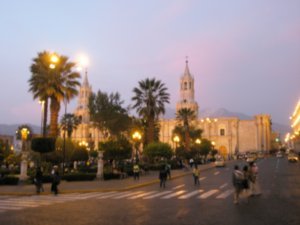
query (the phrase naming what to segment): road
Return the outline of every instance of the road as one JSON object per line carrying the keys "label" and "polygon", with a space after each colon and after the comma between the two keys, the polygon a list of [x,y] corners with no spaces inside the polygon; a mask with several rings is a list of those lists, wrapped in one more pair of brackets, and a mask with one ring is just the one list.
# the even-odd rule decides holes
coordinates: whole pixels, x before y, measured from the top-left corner
{"label": "road", "polygon": [[[125,192],[91,193],[81,194],[77,193],[54,196],[30,196],[22,197],[0,196],[0,224],[8,225],[13,224],[23,225],[28,224],[32,225],[39,224],[47,225],[62,224],[66,225],[97,224],[105,225],[132,224],[141,224],[145,225],[152,224],[192,224],[215,225],[219,224],[238,225],[287,225],[300,224],[300,163],[290,163],[284,158],[269,157],[258,161],[259,171],[259,181],[262,192],[262,196],[250,198],[249,204],[243,198],[238,205],[233,204],[231,177],[233,163],[224,168],[214,168],[201,173],[200,186],[194,186],[192,177],[188,176],[168,181],[166,189],[161,189],[157,184]],[[237,161],[238,165],[243,165],[244,161]]]}

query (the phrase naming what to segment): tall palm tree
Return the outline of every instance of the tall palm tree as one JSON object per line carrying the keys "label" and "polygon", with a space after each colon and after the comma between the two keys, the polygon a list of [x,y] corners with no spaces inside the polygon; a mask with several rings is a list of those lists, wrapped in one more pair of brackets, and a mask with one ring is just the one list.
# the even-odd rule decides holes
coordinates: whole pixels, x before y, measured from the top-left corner
{"label": "tall palm tree", "polygon": [[131,98],[134,102],[133,108],[136,109],[137,113],[146,121],[147,131],[146,143],[150,143],[154,141],[155,122],[158,118],[160,114],[165,114],[165,104],[169,102],[169,93],[168,93],[164,83],[154,78],[150,79],[148,78],[139,82],[139,87],[135,87],[133,90],[135,96]]}
{"label": "tall palm tree", "polygon": [[77,129],[78,126],[81,122],[80,118],[73,114],[65,114],[61,119],[61,128],[64,132],[68,132],[67,133],[68,138],[71,138],[73,131]]}
{"label": "tall palm tree", "polygon": [[[56,53],[57,58],[56,62],[51,62],[51,58],[54,54],[45,51],[38,54],[37,58],[33,59],[33,63],[31,66],[32,77],[29,81],[30,87],[29,91],[33,92],[35,98],[39,97],[45,101],[45,106],[44,110],[47,111],[46,104],[48,108],[48,99],[50,99],[50,130],[49,135],[54,137],[58,136],[58,118],[60,107],[61,102],[65,100],[65,104],[78,94],[77,87],[81,85],[78,80],[80,78],[80,74],[78,72],[74,72],[73,70],[76,64],[68,61],[68,57],[64,56],[58,56]],[[55,63],[55,65],[51,67],[49,66],[53,63]],[[47,116],[44,116],[46,121]]]}
{"label": "tall palm tree", "polygon": [[176,118],[178,121],[183,123],[184,133],[185,131],[185,146],[186,150],[190,150],[190,121],[194,120],[196,117],[195,111],[189,108],[183,108],[179,110],[178,111],[176,114]]}
{"label": "tall palm tree", "polygon": [[50,62],[50,53],[49,53],[45,51],[44,52],[38,53],[37,57],[33,59],[33,63],[30,67],[30,72],[31,70],[32,75],[28,82],[29,82],[29,91],[33,93],[33,98],[36,99],[43,101],[43,119],[42,128],[43,126],[42,135],[46,136],[47,121],[48,113],[48,102],[49,97],[48,88],[49,85],[48,80],[50,72],[49,64]]}

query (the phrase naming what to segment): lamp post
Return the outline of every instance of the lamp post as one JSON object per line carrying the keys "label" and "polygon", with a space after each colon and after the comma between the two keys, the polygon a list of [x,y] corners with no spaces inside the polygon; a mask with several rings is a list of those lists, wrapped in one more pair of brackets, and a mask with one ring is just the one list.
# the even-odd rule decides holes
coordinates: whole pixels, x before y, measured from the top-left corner
{"label": "lamp post", "polygon": [[139,160],[138,150],[139,146],[139,142],[140,142],[142,136],[141,136],[140,132],[136,131],[135,131],[132,136],[132,137],[135,142],[135,147],[136,153],[135,155],[136,161],[137,164]]}
{"label": "lamp post", "polygon": [[175,142],[175,151],[177,148],[177,144],[179,143],[180,139],[178,135],[176,135],[173,137],[173,141]]}
{"label": "lamp post", "polygon": [[28,176],[27,175],[27,168],[28,164],[27,160],[28,156],[27,147],[27,142],[30,138],[31,134],[30,129],[26,126],[21,126],[23,127],[18,127],[20,128],[16,131],[17,139],[20,139],[22,142],[22,154],[21,159],[22,159],[21,163],[20,174],[20,180],[24,181],[25,180],[26,180]]}
{"label": "lamp post", "polygon": [[67,126],[68,126],[66,117],[67,111],[67,99],[65,95],[64,102],[65,107],[64,118],[65,118],[64,123],[65,123],[64,126],[63,141],[63,159],[62,170],[63,170],[62,174],[64,175],[65,167],[65,160],[66,144],[66,134]]}

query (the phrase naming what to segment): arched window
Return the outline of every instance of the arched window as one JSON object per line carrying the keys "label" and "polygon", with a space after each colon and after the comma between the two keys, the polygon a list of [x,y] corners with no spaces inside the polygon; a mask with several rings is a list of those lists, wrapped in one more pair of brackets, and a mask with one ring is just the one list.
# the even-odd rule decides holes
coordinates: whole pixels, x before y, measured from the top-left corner
{"label": "arched window", "polygon": [[184,82],[184,90],[187,90],[187,82]]}

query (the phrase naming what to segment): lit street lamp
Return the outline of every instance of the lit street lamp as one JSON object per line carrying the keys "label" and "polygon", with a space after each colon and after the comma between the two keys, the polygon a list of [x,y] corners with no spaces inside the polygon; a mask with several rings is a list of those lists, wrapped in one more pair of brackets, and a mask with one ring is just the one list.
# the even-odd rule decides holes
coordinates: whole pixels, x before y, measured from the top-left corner
{"label": "lit street lamp", "polygon": [[28,154],[28,140],[30,140],[32,135],[29,127],[25,125],[20,126],[16,132],[16,137],[17,139],[22,141],[22,152],[21,161],[20,176],[20,180],[26,180],[27,178],[27,172],[28,160],[27,162]]}
{"label": "lit street lamp", "polygon": [[175,135],[173,138],[173,140],[175,143],[175,151],[177,148],[177,144],[178,144],[180,140],[179,136]]}
{"label": "lit street lamp", "polygon": [[195,141],[196,144],[201,144],[201,141],[198,137]]}
{"label": "lit street lamp", "polygon": [[142,137],[140,133],[137,131],[135,131],[132,136],[132,137],[135,142],[136,156],[135,155],[136,159],[136,163],[138,163],[139,159],[138,153],[139,143]]}

